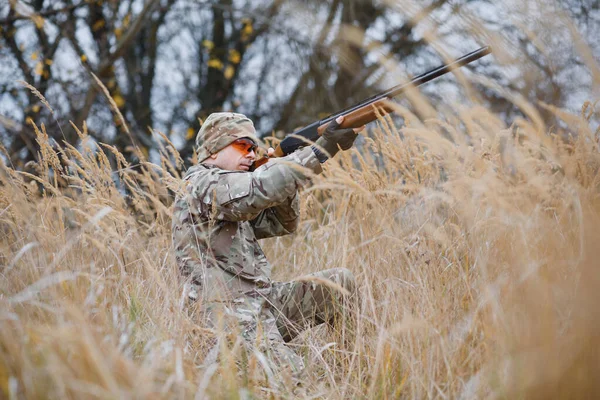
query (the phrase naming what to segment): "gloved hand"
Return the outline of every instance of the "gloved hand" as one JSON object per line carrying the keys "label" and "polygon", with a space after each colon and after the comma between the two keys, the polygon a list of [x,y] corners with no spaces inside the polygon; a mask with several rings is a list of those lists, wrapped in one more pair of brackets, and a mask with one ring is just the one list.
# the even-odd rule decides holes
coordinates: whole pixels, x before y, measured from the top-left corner
{"label": "gloved hand", "polygon": [[346,150],[350,148],[353,144],[358,135],[353,128],[340,128],[340,125],[345,117],[341,116],[335,120],[330,122],[322,136],[314,143],[327,152],[329,157],[333,157],[339,150],[339,148]]}

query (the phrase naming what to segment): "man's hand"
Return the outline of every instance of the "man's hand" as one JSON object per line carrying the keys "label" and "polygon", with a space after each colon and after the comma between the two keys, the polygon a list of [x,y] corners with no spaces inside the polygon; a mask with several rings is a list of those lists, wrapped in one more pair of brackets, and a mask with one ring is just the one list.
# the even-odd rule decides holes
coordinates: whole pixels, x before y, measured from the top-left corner
{"label": "man's hand", "polygon": [[340,124],[344,121],[344,116],[339,116],[336,120],[332,121],[327,127],[325,131],[322,136],[328,141],[338,144],[342,150],[347,150],[353,145],[354,141],[358,135],[358,131],[362,130],[363,128],[354,129],[352,128],[340,128]]}
{"label": "man's hand", "polygon": [[[344,116],[339,116],[335,121],[330,122],[322,136],[314,143],[323,149],[328,153],[329,157],[333,157],[338,152],[340,147],[343,150],[348,150],[353,144],[358,135],[358,133],[364,129],[364,126],[359,128],[340,128],[340,124],[344,121]],[[320,158],[321,162],[325,161]]]}

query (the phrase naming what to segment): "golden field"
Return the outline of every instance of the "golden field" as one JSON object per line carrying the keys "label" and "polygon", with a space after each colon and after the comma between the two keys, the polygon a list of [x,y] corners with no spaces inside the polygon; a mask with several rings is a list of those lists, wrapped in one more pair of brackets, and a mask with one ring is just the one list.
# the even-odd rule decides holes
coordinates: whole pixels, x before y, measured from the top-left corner
{"label": "golden field", "polygon": [[[484,107],[450,107],[444,114],[425,108],[417,115],[398,105],[399,124],[386,116],[371,125],[358,147],[335,157],[302,193],[302,224],[295,235],[263,241],[277,280],[288,280],[319,269],[346,266],[358,279],[357,323],[334,333],[317,327],[292,343],[310,366],[302,389],[294,391],[286,381],[246,378],[254,374],[239,373],[230,357],[224,357],[217,370],[201,366],[211,332],[185,304],[170,239],[171,201],[178,188],[182,162],[172,144],[157,132],[155,139],[161,142],[161,162],[130,165],[116,148],[92,145],[83,127],[79,127],[80,143],[52,147],[43,126],[36,128],[40,154],[33,173],[19,172],[0,160],[0,398],[292,398],[594,398],[600,394],[596,373],[600,357],[600,276],[596,269],[600,255],[599,136],[593,129],[594,104],[586,103],[578,116],[543,104],[523,107],[524,117],[508,125]],[[556,114],[562,124],[547,127],[538,110]],[[261,368],[255,361],[247,368]]]}

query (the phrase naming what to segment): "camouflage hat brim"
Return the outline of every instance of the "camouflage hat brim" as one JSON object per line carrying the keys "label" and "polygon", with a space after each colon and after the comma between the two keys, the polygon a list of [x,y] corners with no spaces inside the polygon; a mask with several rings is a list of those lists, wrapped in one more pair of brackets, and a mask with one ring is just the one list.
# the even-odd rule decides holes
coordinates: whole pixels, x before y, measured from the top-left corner
{"label": "camouflage hat brim", "polygon": [[205,120],[196,137],[197,155],[199,161],[202,162],[211,155],[216,153],[229,145],[236,140],[242,138],[248,138],[252,140],[257,144],[261,144],[258,138],[252,121],[242,114],[232,113],[213,113]]}

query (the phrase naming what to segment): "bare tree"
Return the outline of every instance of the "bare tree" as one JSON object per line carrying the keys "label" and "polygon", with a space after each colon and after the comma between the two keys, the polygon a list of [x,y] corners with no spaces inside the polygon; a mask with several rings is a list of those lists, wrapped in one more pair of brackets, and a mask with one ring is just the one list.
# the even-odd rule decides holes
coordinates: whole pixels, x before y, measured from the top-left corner
{"label": "bare tree", "polygon": [[[574,42],[556,37],[556,31],[567,37],[579,28],[584,44],[596,52],[599,23],[598,2],[569,0],[560,4],[549,0],[540,0],[538,8],[525,9],[529,3],[510,0],[495,3],[484,0],[404,0],[400,2],[335,0],[320,1],[244,0],[12,0],[0,6],[0,137],[10,152],[13,164],[22,166],[37,156],[37,146],[30,120],[44,124],[57,144],[78,139],[68,123],[69,119],[80,127],[86,122],[93,140],[113,144],[124,152],[134,142],[150,156],[157,145],[150,129],[160,130],[173,140],[187,160],[193,154],[193,140],[202,120],[213,111],[229,110],[247,113],[263,135],[275,130],[291,131],[386,88],[388,72],[381,62],[382,57],[399,64],[407,77],[440,63],[440,52],[459,55],[491,39],[497,31],[506,45],[509,66],[500,65],[501,58],[482,60],[474,69],[498,82],[499,86],[534,103],[539,101],[572,108],[596,80],[590,61],[576,55]],[[499,91],[483,89],[483,101],[510,120],[521,111]],[[102,82],[130,128],[131,137],[123,133],[106,97],[92,75]],[[433,103],[445,98],[435,82],[424,88]],[[36,88],[37,93],[16,82],[21,79]],[[39,99],[44,96],[53,107],[53,114]],[[450,75],[442,83],[454,82]]]}

